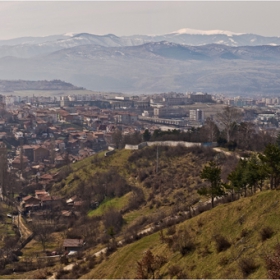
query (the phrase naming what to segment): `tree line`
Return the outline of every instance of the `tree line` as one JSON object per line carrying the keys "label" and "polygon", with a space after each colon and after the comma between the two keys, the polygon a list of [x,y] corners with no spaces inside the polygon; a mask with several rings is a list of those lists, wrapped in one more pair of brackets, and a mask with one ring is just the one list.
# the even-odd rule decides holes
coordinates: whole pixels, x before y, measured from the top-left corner
{"label": "tree line", "polygon": [[165,131],[158,129],[151,132],[147,129],[142,133],[138,131],[128,135],[122,135],[121,131],[117,130],[113,133],[112,138],[113,144],[118,148],[123,148],[127,144],[136,145],[144,141],[176,141],[197,142],[201,143],[210,142],[217,142],[218,146],[225,147],[230,150],[234,150],[237,148],[244,150],[258,151],[259,152],[263,150],[270,142],[275,142],[275,138],[266,132],[258,129],[254,123],[247,121],[242,121],[244,114],[239,108],[227,106],[212,118],[208,118],[202,126],[197,128],[193,127],[185,131],[178,129],[173,129]]}
{"label": "tree line", "polygon": [[263,153],[255,153],[247,158],[241,158],[236,166],[228,175],[226,180],[222,182],[221,175],[221,167],[217,161],[211,161],[203,167],[200,177],[205,180],[208,184],[199,189],[197,193],[211,198],[212,207],[214,207],[214,202],[215,198],[221,197],[229,194],[233,200],[242,196],[246,196],[254,193],[258,190],[262,191],[265,182],[269,182],[269,187],[271,190],[279,188],[280,182],[280,145],[271,143],[266,146],[266,147]]}

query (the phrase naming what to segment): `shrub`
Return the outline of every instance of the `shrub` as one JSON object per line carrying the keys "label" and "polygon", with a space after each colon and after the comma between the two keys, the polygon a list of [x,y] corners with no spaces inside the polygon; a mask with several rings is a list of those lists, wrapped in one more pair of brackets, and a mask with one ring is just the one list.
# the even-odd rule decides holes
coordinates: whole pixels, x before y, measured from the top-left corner
{"label": "shrub", "polygon": [[241,259],[238,264],[241,271],[244,277],[246,277],[248,276],[256,270],[258,266],[257,265],[254,260],[254,259],[247,257]]}
{"label": "shrub", "polygon": [[65,271],[62,269],[58,270],[58,271],[56,275],[56,279],[63,279],[66,277],[63,277],[67,274],[68,274],[69,271]]}
{"label": "shrub", "polygon": [[243,229],[242,230],[240,235],[241,237],[245,237],[249,234],[249,230],[245,228]]}
{"label": "shrub", "polygon": [[210,203],[205,205],[200,205],[197,207],[197,211],[199,214],[209,210],[212,208],[211,204]]}
{"label": "shrub", "polygon": [[156,201],[156,208],[159,208],[161,206],[161,202],[160,201]]}
{"label": "shrub", "polygon": [[[170,243],[170,245],[172,244],[173,251],[179,251],[183,256],[192,251],[195,250],[195,244],[189,232],[185,229],[178,231],[178,235],[173,235],[172,240]],[[168,242],[170,241],[168,240],[167,240]]]}
{"label": "shrub", "polygon": [[214,239],[216,243],[216,246],[217,252],[225,251],[226,250],[231,246],[231,243],[224,237],[223,236],[218,234],[219,235],[214,236]]}
{"label": "shrub", "polygon": [[183,256],[192,251],[195,249],[195,244],[191,241],[189,241],[184,244],[185,245],[180,246],[180,252]]}
{"label": "shrub", "polygon": [[103,217],[103,221],[104,225],[107,230],[112,230],[112,234],[108,233],[113,236],[119,232],[122,226],[123,222],[123,218],[120,212],[115,209],[111,207],[104,213]]}
{"label": "shrub", "polygon": [[229,263],[229,259],[225,256],[223,256],[219,261],[219,265],[224,266],[228,264]]}
{"label": "shrub", "polygon": [[206,257],[207,255],[211,254],[211,250],[210,252],[208,245],[205,245],[204,248],[201,249],[200,252],[199,252],[202,257]]}
{"label": "shrub", "polygon": [[197,225],[199,228],[203,226],[203,223],[201,219],[198,219],[197,221]]}
{"label": "shrub", "polygon": [[166,234],[168,235],[172,235],[176,233],[176,227],[177,226],[173,225],[169,227],[168,226]]}
{"label": "shrub", "polygon": [[262,229],[260,233],[261,239],[263,241],[264,241],[270,238],[271,238],[274,233],[273,229],[270,227],[265,227],[263,228]]}
{"label": "shrub", "polygon": [[179,265],[171,265],[168,269],[169,274],[171,277],[172,278],[178,275],[182,269],[181,268]]}
{"label": "shrub", "polygon": [[108,256],[117,250],[117,242],[113,240],[111,243],[110,241],[107,247],[106,254],[105,252],[106,256]]}
{"label": "shrub", "polygon": [[88,269],[93,269],[95,265],[95,260],[91,259],[90,261],[89,259],[88,265]]}
{"label": "shrub", "polygon": [[47,279],[48,274],[47,270],[43,269],[45,270],[38,270],[33,274],[33,278],[36,279]]}
{"label": "shrub", "polygon": [[11,268],[4,268],[6,269],[1,269],[0,271],[0,275],[9,275],[13,273],[13,269]]}
{"label": "shrub", "polygon": [[140,207],[140,205],[144,203],[145,201],[145,196],[143,190],[139,188],[135,187],[133,187],[132,190],[133,190],[132,195],[129,200],[129,202],[126,211],[129,211],[134,210]]}
{"label": "shrub", "polygon": [[266,266],[268,273],[267,277],[270,279],[280,279],[280,244],[277,244],[275,251],[273,254],[267,254],[265,257]]}

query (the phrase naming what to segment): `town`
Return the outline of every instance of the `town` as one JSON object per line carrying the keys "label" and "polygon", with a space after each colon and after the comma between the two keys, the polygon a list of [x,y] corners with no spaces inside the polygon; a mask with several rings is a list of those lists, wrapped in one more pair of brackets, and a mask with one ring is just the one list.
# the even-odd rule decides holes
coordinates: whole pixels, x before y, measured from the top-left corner
{"label": "town", "polygon": [[[43,91],[41,95],[17,96],[10,94],[0,95],[1,116],[0,121],[0,156],[1,160],[0,173],[0,198],[11,209],[7,216],[19,231],[21,236],[21,244],[15,251],[19,251],[36,236],[40,241],[43,247],[40,257],[44,255],[58,257],[65,255],[69,258],[81,251],[83,247],[90,248],[100,242],[111,246],[110,236],[114,239],[117,229],[106,235],[105,240],[96,239],[92,242],[92,235],[81,238],[77,233],[73,234],[72,226],[97,209],[108,199],[126,194],[131,189],[126,180],[109,168],[106,174],[90,175],[96,183],[97,195],[93,196],[81,186],[87,182],[81,180],[78,191],[62,191],[66,184],[70,186],[72,181],[79,182],[81,175],[77,175],[79,168],[73,170],[72,165],[81,162],[84,170],[84,161],[90,158],[90,164],[100,165],[100,156],[109,157],[119,150],[123,149],[138,150],[146,146],[159,145],[166,140],[175,140],[175,145],[189,147],[197,146],[212,147],[220,146],[232,151],[237,147],[245,152],[250,149],[245,134],[250,130],[257,135],[264,135],[265,140],[258,146],[254,146],[253,150],[262,150],[270,139],[275,139],[279,135],[280,97],[267,97],[259,100],[242,97],[231,98],[200,92],[177,93],[173,92],[149,95],[108,94],[102,93],[45,96]],[[228,109],[238,113],[238,118],[229,120],[238,127],[235,137],[229,131],[222,137],[214,131],[218,130],[226,132],[227,128],[223,120]],[[58,248],[52,251],[47,250],[48,238],[55,231],[63,232],[68,228],[68,232]],[[131,201],[123,213],[128,213],[139,206],[143,193],[135,191],[140,202]],[[198,194],[193,195],[188,209],[199,202]],[[12,246],[4,254],[8,259],[15,250]],[[119,216],[109,207],[110,216],[118,221]],[[140,233],[148,233],[151,227],[137,231],[136,236]],[[156,166],[151,172],[157,174],[160,165],[157,161]],[[137,177],[140,182],[143,175],[140,166]],[[151,196],[150,210],[160,202],[154,202]],[[127,159],[134,162],[133,154]],[[179,134],[188,138],[179,138]],[[134,172],[127,166],[128,172]],[[185,149],[178,153],[185,154]],[[72,174],[72,179],[66,181]],[[94,255],[99,256],[101,251]],[[254,144],[258,143],[257,137]],[[149,188],[149,182],[145,184]]]}
{"label": "town", "polygon": [[[263,98],[259,100],[240,97],[231,98],[199,92],[193,93],[179,93],[171,92],[159,94],[134,96],[124,95],[88,94],[52,96],[37,95],[29,96],[0,95],[1,112],[0,125],[0,139],[7,155],[8,172],[21,179],[23,184],[29,187],[35,185],[45,190],[53,181],[56,177],[48,174],[48,170],[81,160],[102,151],[112,150],[119,147],[120,137],[124,138],[123,147],[127,144],[138,144],[144,141],[142,136],[146,129],[151,134],[156,130],[165,131],[172,130],[189,131],[194,128],[202,127],[208,119],[219,124],[215,118],[216,114],[227,106],[234,106],[243,110],[243,121],[249,121],[254,124],[254,129],[276,137],[278,133],[278,129],[280,113],[280,97]],[[25,211],[41,203],[36,193],[35,203],[31,204],[26,202]],[[206,142],[214,142],[209,137]],[[128,137],[134,134],[138,137]]]}

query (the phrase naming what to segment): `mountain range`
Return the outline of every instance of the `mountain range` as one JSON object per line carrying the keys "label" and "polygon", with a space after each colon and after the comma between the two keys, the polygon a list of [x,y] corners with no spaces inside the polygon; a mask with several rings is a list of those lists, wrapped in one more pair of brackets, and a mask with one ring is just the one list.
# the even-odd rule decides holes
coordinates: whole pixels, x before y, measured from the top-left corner
{"label": "mountain range", "polygon": [[279,94],[280,78],[280,37],[267,37],[251,34],[239,34],[221,30],[206,31],[187,29],[182,29],[165,35],[137,35],[120,37],[110,34],[101,36],[86,33],[57,35],[42,37],[26,37],[0,41],[0,79],[47,80],[60,79],[92,90],[143,93],[147,93],[167,91],[203,91],[211,93],[221,93],[239,95],[272,94]]}

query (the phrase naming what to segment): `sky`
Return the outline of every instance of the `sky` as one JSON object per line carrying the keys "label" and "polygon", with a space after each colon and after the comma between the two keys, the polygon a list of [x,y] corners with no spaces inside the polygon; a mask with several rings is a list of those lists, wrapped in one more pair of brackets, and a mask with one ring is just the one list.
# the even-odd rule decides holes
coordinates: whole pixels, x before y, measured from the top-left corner
{"label": "sky", "polygon": [[29,36],[44,36],[68,33],[80,33],[84,32],[101,35],[112,33],[118,36],[141,34],[157,35],[169,33],[184,28],[207,30],[224,30],[239,33],[250,33],[268,36],[280,36],[280,18],[279,14],[280,8],[280,1],[267,2],[263,1],[157,1],[150,2],[146,1],[31,1],[0,1],[0,40]]}

